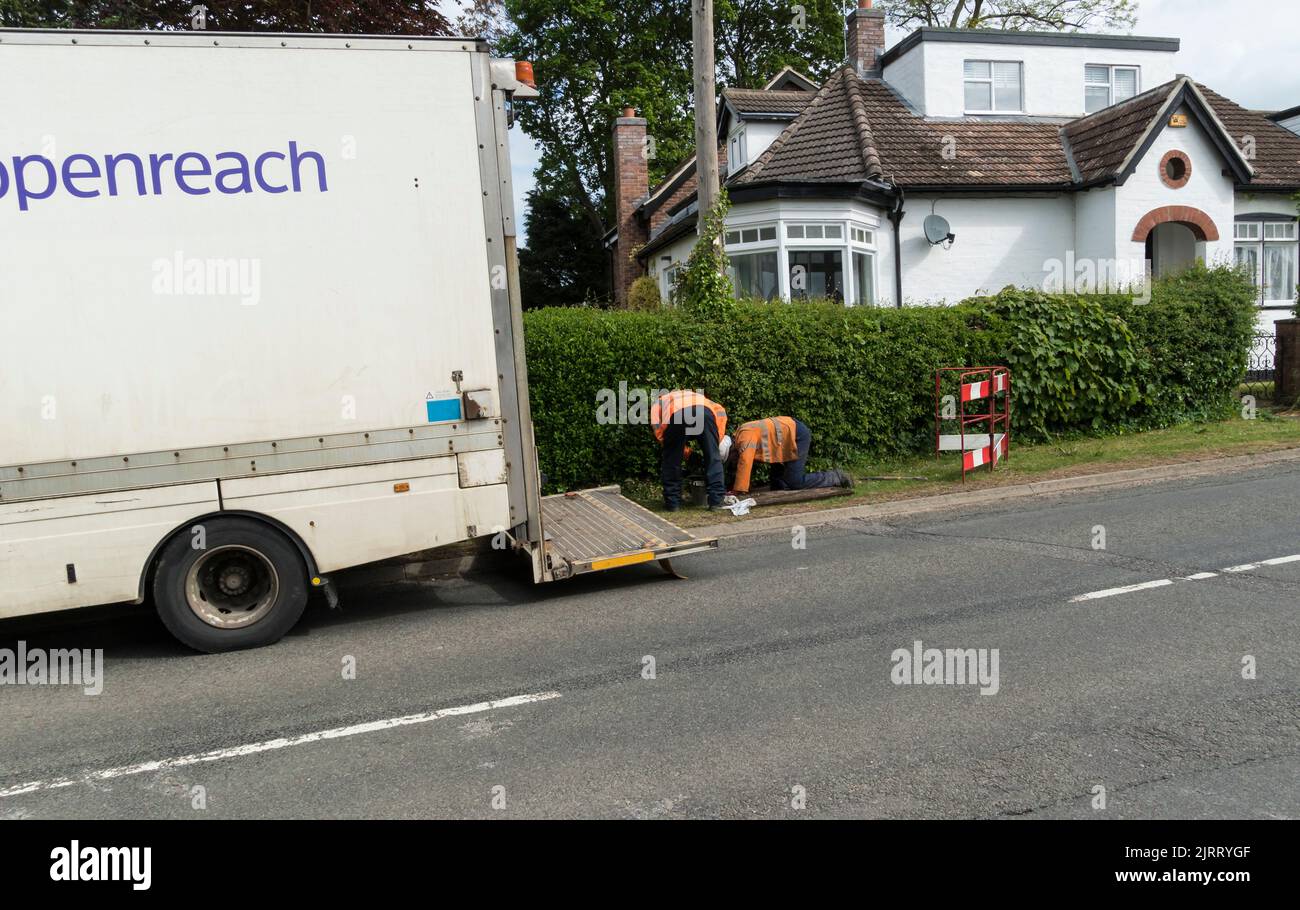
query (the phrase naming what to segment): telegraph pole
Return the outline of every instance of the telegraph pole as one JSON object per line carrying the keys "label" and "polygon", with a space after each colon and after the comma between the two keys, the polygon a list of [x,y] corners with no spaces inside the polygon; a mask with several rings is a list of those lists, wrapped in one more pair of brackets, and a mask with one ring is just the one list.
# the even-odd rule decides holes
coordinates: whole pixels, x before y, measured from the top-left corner
{"label": "telegraph pole", "polygon": [[692,0],[693,25],[695,125],[698,185],[699,222],[702,226],[706,216],[713,209],[719,194],[720,184],[716,114],[716,91],[713,6],[713,0]]}

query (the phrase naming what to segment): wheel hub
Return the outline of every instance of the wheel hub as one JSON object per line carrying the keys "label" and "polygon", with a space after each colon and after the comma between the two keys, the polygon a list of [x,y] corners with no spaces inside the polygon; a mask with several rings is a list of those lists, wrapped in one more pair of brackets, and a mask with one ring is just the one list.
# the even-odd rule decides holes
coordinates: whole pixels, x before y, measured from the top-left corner
{"label": "wheel hub", "polygon": [[259,551],[241,545],[227,545],[204,551],[187,572],[185,592],[188,605],[197,617],[206,624],[221,629],[237,629],[251,625],[264,617],[276,604],[280,591],[279,578],[271,561]]}

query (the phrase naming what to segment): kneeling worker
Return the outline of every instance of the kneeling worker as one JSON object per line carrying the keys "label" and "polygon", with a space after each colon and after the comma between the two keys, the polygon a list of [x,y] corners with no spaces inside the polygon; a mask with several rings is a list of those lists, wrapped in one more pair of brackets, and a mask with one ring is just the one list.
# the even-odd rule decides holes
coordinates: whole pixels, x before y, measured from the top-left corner
{"label": "kneeling worker", "polygon": [[738,461],[733,488],[737,496],[749,492],[752,465],[755,460],[771,465],[771,490],[795,490],[852,486],[852,480],[846,473],[837,470],[815,473],[805,473],[805,466],[811,443],[811,431],[803,422],[787,416],[757,420],[742,425],[735,435],[733,450]]}
{"label": "kneeling worker", "polygon": [[698,392],[678,390],[663,394],[652,406],[650,420],[655,436],[663,445],[661,475],[665,505],[668,511],[677,511],[681,506],[683,461],[687,454],[687,443],[699,443],[705,462],[709,508],[721,508],[726,492],[723,459],[719,446],[726,430],[727,416],[725,409]]}

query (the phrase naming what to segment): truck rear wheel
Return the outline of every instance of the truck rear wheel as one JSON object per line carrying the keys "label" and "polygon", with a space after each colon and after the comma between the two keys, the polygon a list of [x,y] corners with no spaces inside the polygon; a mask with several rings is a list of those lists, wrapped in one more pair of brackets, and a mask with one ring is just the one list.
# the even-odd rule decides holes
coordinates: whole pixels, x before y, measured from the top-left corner
{"label": "truck rear wheel", "polygon": [[162,622],[177,639],[196,650],[211,653],[263,646],[278,641],[298,622],[308,600],[307,568],[297,547],[280,533],[258,521],[245,518],[218,518],[202,522],[202,535],[192,535],[188,529],[172,538],[163,548],[157,560],[153,586],[155,605]]}

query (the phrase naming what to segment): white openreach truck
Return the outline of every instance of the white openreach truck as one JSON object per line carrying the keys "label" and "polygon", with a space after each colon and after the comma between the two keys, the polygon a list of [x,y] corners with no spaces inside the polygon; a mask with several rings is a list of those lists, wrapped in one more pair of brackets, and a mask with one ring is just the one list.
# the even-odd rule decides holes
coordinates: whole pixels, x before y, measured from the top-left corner
{"label": "white openreach truck", "polygon": [[102,604],[152,601],[169,630],[194,649],[217,651],[273,643],[298,621],[313,586],[336,606],[330,572],[496,533],[528,557],[537,582],[715,548],[619,496],[617,488],[542,498],[531,422],[517,271],[508,136],[512,104],[537,93],[479,40],[438,38],[0,30],[0,618]]}

